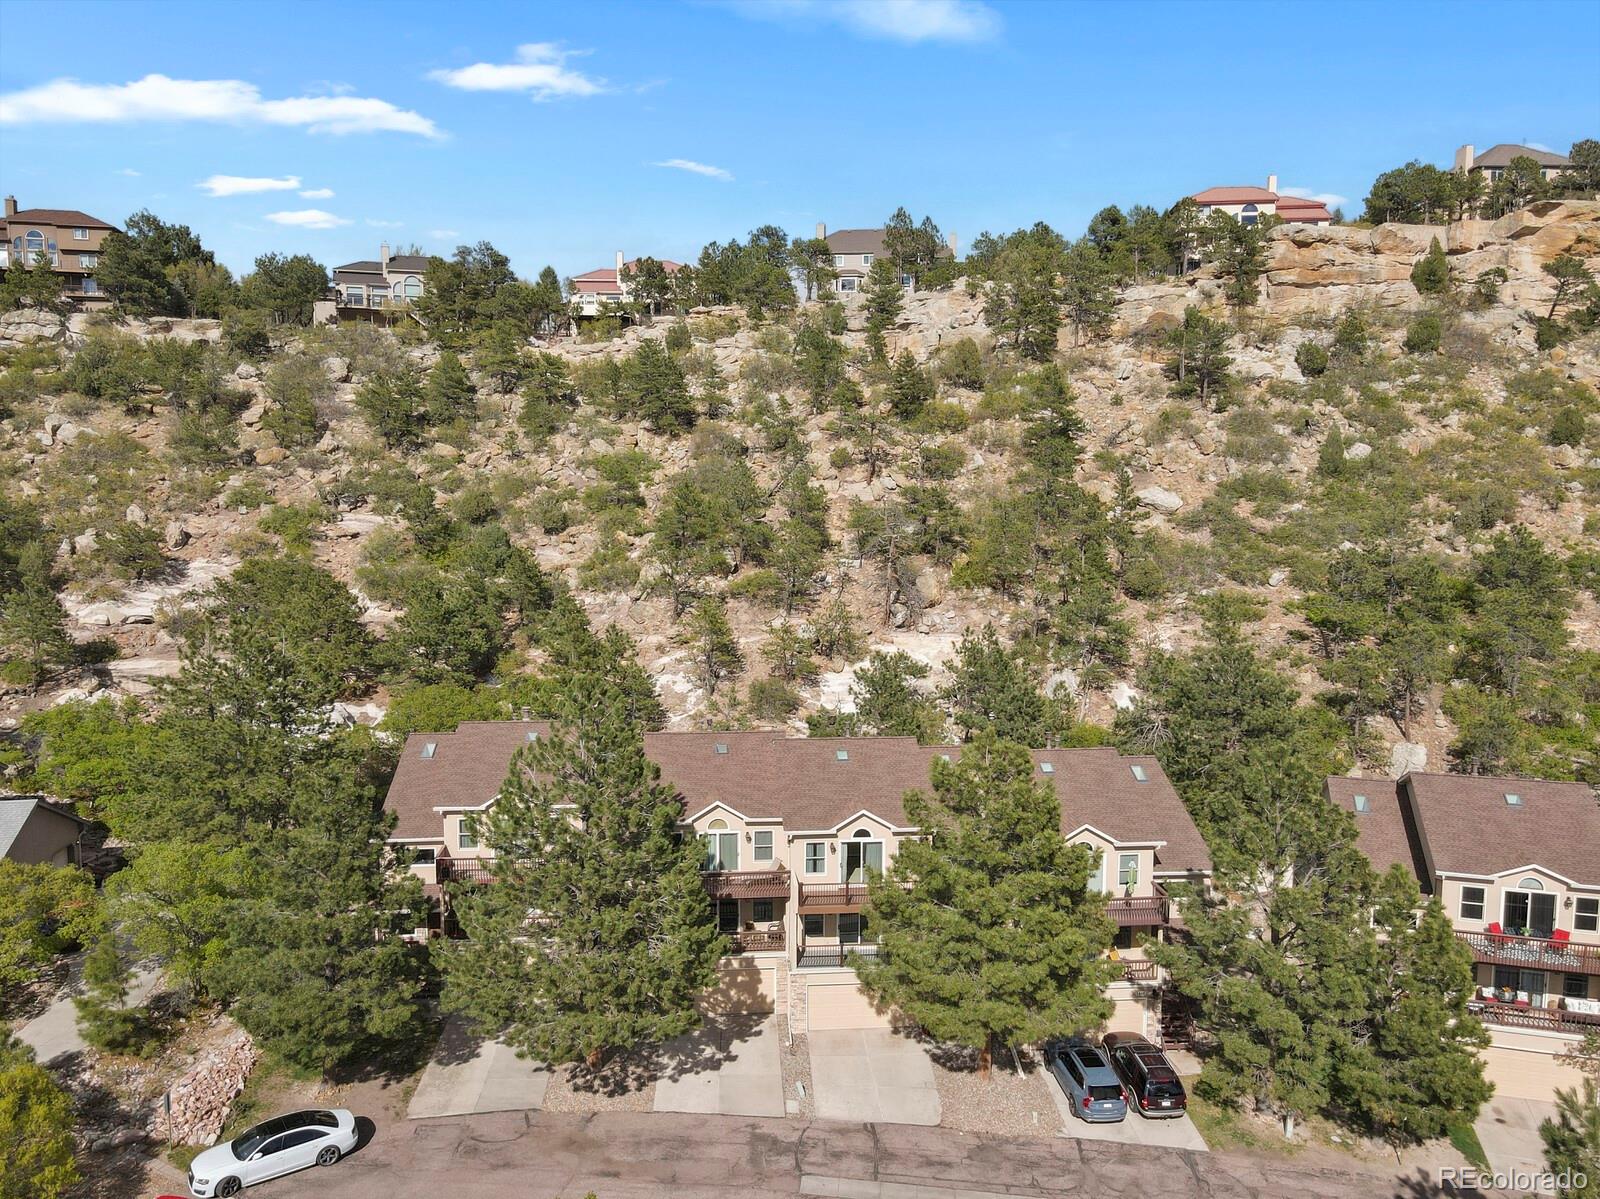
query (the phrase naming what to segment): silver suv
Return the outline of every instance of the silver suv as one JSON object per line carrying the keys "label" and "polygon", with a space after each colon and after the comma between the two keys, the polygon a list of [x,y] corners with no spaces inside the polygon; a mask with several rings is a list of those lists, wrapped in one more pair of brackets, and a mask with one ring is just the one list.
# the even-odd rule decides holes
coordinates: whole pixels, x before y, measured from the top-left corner
{"label": "silver suv", "polygon": [[1088,1123],[1122,1122],[1127,1112],[1127,1097],[1122,1085],[1102,1052],[1082,1038],[1074,1037],[1045,1043],[1045,1053],[1049,1068],[1064,1090],[1074,1114]]}

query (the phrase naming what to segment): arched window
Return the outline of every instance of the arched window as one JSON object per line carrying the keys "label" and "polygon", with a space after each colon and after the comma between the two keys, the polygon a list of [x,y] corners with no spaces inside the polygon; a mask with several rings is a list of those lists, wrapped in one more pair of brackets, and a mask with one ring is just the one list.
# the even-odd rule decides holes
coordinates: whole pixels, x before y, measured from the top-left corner
{"label": "arched window", "polygon": [[409,300],[418,298],[422,293],[422,287],[419,279],[414,276],[406,276],[396,287],[396,295]]}
{"label": "arched window", "polygon": [[26,251],[31,261],[33,256],[43,252],[45,248],[45,238],[39,230],[31,230],[25,235]]}
{"label": "arched window", "polygon": [[1533,877],[1526,877],[1521,880],[1518,885],[1521,889],[1537,891],[1542,891],[1544,888],[1541,880]]}
{"label": "arched window", "polygon": [[711,830],[726,830],[728,826],[725,820],[719,818],[710,821],[707,827]]}
{"label": "arched window", "polygon": [[860,829],[852,834],[853,838],[862,839],[867,839],[871,837],[870,831],[866,829]]}
{"label": "arched window", "polygon": [[1257,205],[1253,204],[1247,204],[1242,207],[1240,219],[1241,223],[1247,226],[1254,226],[1258,221],[1258,216],[1259,210]]}

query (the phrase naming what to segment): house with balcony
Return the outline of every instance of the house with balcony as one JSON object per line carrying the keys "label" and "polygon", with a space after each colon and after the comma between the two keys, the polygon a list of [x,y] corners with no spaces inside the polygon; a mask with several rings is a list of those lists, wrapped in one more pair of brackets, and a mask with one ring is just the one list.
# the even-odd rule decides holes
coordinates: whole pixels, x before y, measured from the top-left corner
{"label": "house with balcony", "polygon": [[1477,991],[1472,1007],[1490,1029],[1489,1074],[1504,1090],[1530,1087],[1545,1098],[1555,1085],[1572,1085],[1572,1072],[1552,1060],[1589,1031],[1600,1031],[1600,801],[1587,784],[1529,779],[1412,772],[1397,781],[1331,778],[1324,784],[1328,797],[1355,817],[1359,846],[1379,871],[1398,863],[1416,875],[1423,893],[1438,898],[1475,963]]}
{"label": "house with balcony", "polygon": [[[826,242],[832,254],[835,273],[832,289],[837,294],[853,294],[863,289],[873,262],[886,254],[883,228],[843,229],[829,233],[824,223],[817,223],[816,238]],[[958,245],[953,233],[946,244],[940,248],[938,258],[953,257]],[[901,273],[901,285],[909,289],[914,281],[909,273]]]}
{"label": "house with balcony", "polygon": [[76,209],[20,209],[16,197],[6,195],[0,226],[0,276],[12,269],[34,269],[42,262],[63,278],[62,298],[78,309],[108,308],[112,300],[101,288],[96,277],[106,236],[117,227]]}
{"label": "house with balcony", "polygon": [[409,316],[412,304],[424,294],[426,270],[430,260],[428,256],[417,254],[392,254],[388,243],[382,243],[378,260],[362,260],[333,267],[331,285],[326,298],[314,305],[313,318],[315,323],[351,320],[388,325]]}
{"label": "house with balcony", "polygon": [[[682,800],[681,831],[703,845],[706,903],[731,946],[712,1005],[728,1011],[781,1012],[795,1030],[877,1027],[889,1021],[858,985],[850,956],[879,951],[865,908],[869,876],[888,867],[903,841],[920,833],[909,824],[902,799],[907,791],[927,788],[934,759],[959,757],[961,746],[923,747],[912,738],[792,738],[769,732],[647,733],[644,749]],[[1093,887],[1103,892],[1118,929],[1115,951],[1124,975],[1108,992],[1116,1007],[1107,1027],[1162,1035],[1161,977],[1140,947],[1144,935],[1164,936],[1176,916],[1165,889],[1170,882],[1203,883],[1211,871],[1207,847],[1154,758],[1125,757],[1112,749],[1034,750],[1034,767],[1060,798],[1063,835],[1100,851]],[[451,885],[482,883],[492,878],[475,821],[493,803],[517,749],[549,732],[543,721],[465,722],[452,734],[415,733],[407,739],[385,805],[397,816],[392,841],[415,852],[414,870],[439,905],[434,932],[450,932]]]}
{"label": "house with balcony", "polygon": [[1555,152],[1513,143],[1499,143],[1478,154],[1472,144],[1460,146],[1455,153],[1452,168],[1458,174],[1480,174],[1487,188],[1499,180],[1514,159],[1521,157],[1529,158],[1538,164],[1542,178],[1548,182],[1554,182],[1571,168],[1571,158]]}

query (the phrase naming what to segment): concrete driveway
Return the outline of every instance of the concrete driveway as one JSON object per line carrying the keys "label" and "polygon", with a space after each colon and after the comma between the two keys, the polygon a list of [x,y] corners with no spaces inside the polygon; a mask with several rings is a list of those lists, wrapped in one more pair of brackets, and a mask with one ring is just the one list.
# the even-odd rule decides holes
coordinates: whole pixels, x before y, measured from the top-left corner
{"label": "concrete driveway", "polygon": [[816,1117],[827,1120],[918,1125],[938,1125],[942,1113],[931,1062],[925,1050],[915,1041],[884,1029],[839,1031],[813,1031],[808,1038]]}
{"label": "concrete driveway", "polygon": [[440,1041],[415,1090],[406,1115],[414,1119],[540,1108],[549,1080],[549,1070],[518,1056],[504,1043],[473,1036],[459,1017],[451,1017],[446,1023]]}
{"label": "concrete driveway", "polygon": [[661,1047],[662,1070],[655,1083],[653,1111],[768,1117],[783,1117],[785,1109],[779,1037],[774,1016],[708,1018],[704,1027]]}
{"label": "concrete driveway", "polygon": [[1071,1139],[1099,1141],[1129,1145],[1150,1146],[1208,1152],[1208,1147],[1188,1114],[1177,1118],[1147,1119],[1132,1111],[1120,1122],[1095,1124],[1084,1121],[1076,1115],[1058,1079],[1049,1070],[1040,1072],[1041,1081],[1049,1090],[1062,1120],[1063,1130],[1059,1135]]}
{"label": "concrete driveway", "polygon": [[1523,1172],[1536,1175],[1545,1171],[1544,1146],[1538,1129],[1545,1119],[1553,1119],[1557,1111],[1555,1103],[1531,1099],[1496,1095],[1481,1111],[1474,1126],[1489,1162],[1496,1172]]}

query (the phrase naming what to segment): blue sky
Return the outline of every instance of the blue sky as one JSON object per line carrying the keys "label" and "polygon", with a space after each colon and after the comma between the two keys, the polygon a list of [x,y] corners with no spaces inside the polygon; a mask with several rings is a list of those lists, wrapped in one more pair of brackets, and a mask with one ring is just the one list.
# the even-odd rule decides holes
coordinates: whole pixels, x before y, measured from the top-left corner
{"label": "blue sky", "polygon": [[[1074,236],[1104,203],[1163,205],[1206,186],[1279,180],[1282,187],[1343,199],[1353,217],[1375,173],[1415,157],[1447,166],[1457,144],[1528,140],[1565,151],[1573,140],[1600,134],[1600,3],[1503,4],[1057,4],[995,0],[736,0],[696,3],[254,3],[6,1],[8,35],[0,44],[0,187],[28,206],[77,207],[116,223],[141,206],[190,225],[237,271],[266,249],[310,253],[329,264],[375,255],[380,240],[447,253],[460,241],[492,240],[525,276],[552,262],[563,276],[609,264],[615,250],[692,260],[701,245],[771,222],[807,236],[819,220],[834,228],[878,224],[900,203],[970,240],[1043,220]],[[18,35],[31,21],[54,32],[41,39]]]}

